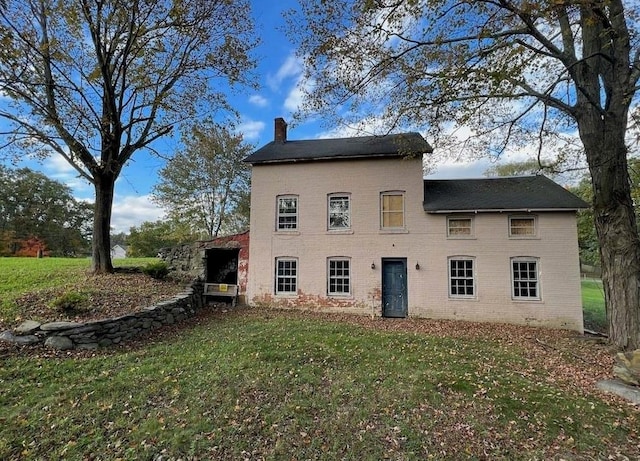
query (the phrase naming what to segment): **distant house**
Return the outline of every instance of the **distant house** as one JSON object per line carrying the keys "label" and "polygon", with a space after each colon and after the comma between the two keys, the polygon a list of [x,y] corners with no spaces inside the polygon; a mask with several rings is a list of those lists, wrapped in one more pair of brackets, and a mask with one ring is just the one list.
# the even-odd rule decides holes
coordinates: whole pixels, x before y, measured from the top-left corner
{"label": "distant house", "polygon": [[116,244],[111,249],[111,258],[113,259],[117,259],[126,258],[127,247]]}
{"label": "distant house", "polygon": [[288,141],[284,119],[276,119],[274,140],[244,159],[253,166],[252,177],[249,261],[247,299],[250,304],[368,314],[387,317],[421,317],[524,324],[583,330],[576,220],[576,212],[588,204],[544,176],[450,180],[423,180],[422,155],[433,150],[418,133],[348,138]]}

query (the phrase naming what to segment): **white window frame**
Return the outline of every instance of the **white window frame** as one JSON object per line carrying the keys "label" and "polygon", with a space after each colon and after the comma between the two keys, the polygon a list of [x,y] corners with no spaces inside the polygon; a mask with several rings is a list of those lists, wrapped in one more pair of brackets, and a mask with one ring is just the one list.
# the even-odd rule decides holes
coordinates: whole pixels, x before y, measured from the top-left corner
{"label": "white window frame", "polygon": [[[298,220],[299,200],[297,195],[278,195],[276,202],[276,231],[298,231]],[[281,212],[281,201],[285,200],[294,200],[295,206],[295,210],[293,213],[287,212]],[[287,223],[285,219],[294,218],[293,224],[291,227],[291,223]],[[282,217],[286,222],[280,222]]]}
{"label": "white window frame", "polygon": [[[351,198],[350,194],[346,193],[333,193],[328,195],[327,204],[327,225],[329,231],[351,230]],[[331,204],[332,200],[346,200],[347,207],[345,211],[337,213],[332,213]],[[338,226],[332,225],[332,214],[339,214],[346,215],[346,226]]]}
{"label": "white window frame", "polygon": [[[327,259],[327,295],[333,297],[350,297],[352,293],[351,263],[351,259],[347,257],[331,257]],[[344,264],[346,264],[346,269],[347,273],[345,276],[344,272],[339,275],[332,275],[332,263],[342,263],[340,270],[344,271]],[[347,291],[340,291],[332,290],[332,280],[341,281],[341,286],[344,286],[344,282],[346,281]]]}
{"label": "white window frame", "polygon": [[[456,239],[473,238],[474,236],[474,216],[466,216],[462,215],[460,216],[448,216],[446,221],[447,229],[447,237],[452,239]],[[451,222],[453,221],[461,221],[466,220],[470,221],[469,222],[469,234],[459,234],[450,232],[452,231]]]}
{"label": "white window frame", "polygon": [[[401,191],[385,191],[380,193],[380,228],[383,230],[400,230],[406,228],[405,191]],[[385,213],[398,213],[398,210],[388,211],[384,211],[384,197],[399,196],[402,198],[402,226],[384,226],[385,218]]]}
{"label": "white window frame", "polygon": [[[514,215],[508,217],[508,226],[509,238],[519,239],[536,238],[538,234],[538,224],[536,216],[528,215]],[[516,220],[530,220],[533,225],[533,233],[529,234],[519,234],[513,232],[514,228],[512,221]]]}
{"label": "white window frame", "polygon": [[[512,300],[541,300],[540,265],[540,260],[536,257],[519,256],[510,258],[511,286]],[[528,264],[526,265],[535,264],[533,271],[528,267],[523,271],[521,267],[515,268],[514,264]],[[529,292],[533,287],[536,291],[534,296],[520,294],[523,289]],[[523,272],[527,272],[523,279],[522,275]],[[535,277],[530,278],[532,271]]]}
{"label": "white window frame", "polygon": [[[475,299],[477,295],[476,278],[476,267],[475,258],[470,256],[452,256],[448,258],[448,292],[449,298],[458,299]],[[467,281],[471,279],[472,294],[467,294],[465,289],[465,294],[454,293],[454,281]],[[456,266],[456,270],[461,270],[465,271],[469,269],[466,266],[461,268],[457,267],[459,263],[468,263],[471,262],[471,278],[465,274],[461,275],[456,274],[455,276],[452,274],[453,266]],[[465,283],[460,285],[456,284],[456,288],[465,288],[469,286]]]}
{"label": "white window frame", "polygon": [[[276,295],[296,295],[298,287],[298,259],[293,257],[279,257],[275,259],[275,275],[274,282],[275,280],[274,289]],[[282,280],[283,285],[287,284],[291,285],[291,280],[293,280],[293,290],[279,289]],[[283,267],[285,263],[289,263],[289,272],[293,266],[293,274],[283,272],[288,267]],[[281,274],[281,267],[280,263],[284,263],[282,267],[283,271]]]}

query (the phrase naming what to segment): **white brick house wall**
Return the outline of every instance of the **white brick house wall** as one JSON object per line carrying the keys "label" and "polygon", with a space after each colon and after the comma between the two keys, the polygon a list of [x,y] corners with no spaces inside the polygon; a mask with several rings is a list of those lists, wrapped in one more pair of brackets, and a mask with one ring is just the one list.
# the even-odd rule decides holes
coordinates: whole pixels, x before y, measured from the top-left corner
{"label": "white brick house wall", "polygon": [[[473,238],[455,239],[447,237],[447,214],[427,214],[423,208],[422,159],[385,159],[320,161],[253,165],[252,179],[248,300],[253,305],[267,304],[276,306],[382,315],[382,258],[406,258],[408,316],[537,325],[583,331],[575,212],[566,211],[534,213],[538,231],[535,238],[517,239],[509,238],[509,213],[481,212],[472,215],[474,231]],[[512,299],[511,257],[537,257],[540,300],[520,301]],[[449,295],[448,257],[465,256],[474,260],[475,290],[471,299],[452,299]],[[381,231],[380,194],[384,191],[403,191],[405,195],[405,229],[398,231]],[[351,290],[350,296],[329,296],[327,290],[327,260],[331,257],[349,258]],[[351,210],[351,228],[347,231],[328,231],[328,196],[333,193],[349,194]],[[276,260],[279,256],[297,259],[297,293],[293,295],[276,295],[275,290]],[[294,231],[276,230],[277,196],[292,195],[298,198],[298,229]]]}

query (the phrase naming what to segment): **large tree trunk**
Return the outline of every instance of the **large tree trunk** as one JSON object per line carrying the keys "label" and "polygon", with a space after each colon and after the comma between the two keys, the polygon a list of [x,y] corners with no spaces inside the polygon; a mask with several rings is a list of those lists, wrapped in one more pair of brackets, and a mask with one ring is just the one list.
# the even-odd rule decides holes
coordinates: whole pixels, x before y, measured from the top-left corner
{"label": "large tree trunk", "polygon": [[92,245],[92,269],[94,273],[109,273],[113,272],[113,267],[111,258],[110,237],[110,226],[115,184],[116,175],[104,174],[95,178],[95,190],[96,198],[94,215]]}
{"label": "large tree trunk", "polygon": [[627,163],[627,150],[624,137],[626,124],[626,116],[613,117],[609,114],[604,117],[600,114],[590,114],[583,119],[580,125],[580,135],[584,144],[592,179],[594,216],[600,247],[602,266],[602,275],[609,328],[610,342],[622,349],[640,349],[640,243],[631,194]]}

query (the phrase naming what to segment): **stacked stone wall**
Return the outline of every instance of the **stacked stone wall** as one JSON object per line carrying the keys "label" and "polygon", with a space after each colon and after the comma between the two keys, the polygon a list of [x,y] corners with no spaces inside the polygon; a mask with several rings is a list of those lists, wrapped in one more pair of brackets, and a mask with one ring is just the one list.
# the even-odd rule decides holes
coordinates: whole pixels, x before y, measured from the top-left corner
{"label": "stacked stone wall", "polygon": [[172,298],[123,316],[82,323],[76,322],[53,322],[40,324],[34,321],[25,322],[13,331],[6,331],[0,334],[0,339],[16,344],[25,345],[42,343],[48,347],[62,350],[73,349],[95,349],[99,347],[107,347],[131,339],[155,329],[182,321],[195,315],[205,304],[203,300],[203,283],[197,280],[182,293],[177,295]]}
{"label": "stacked stone wall", "polygon": [[170,248],[162,249],[158,255],[167,265],[169,270],[176,273],[180,276],[185,276],[194,279],[199,279],[203,280],[205,276],[205,271],[204,260],[205,250],[194,244],[185,244]]}

